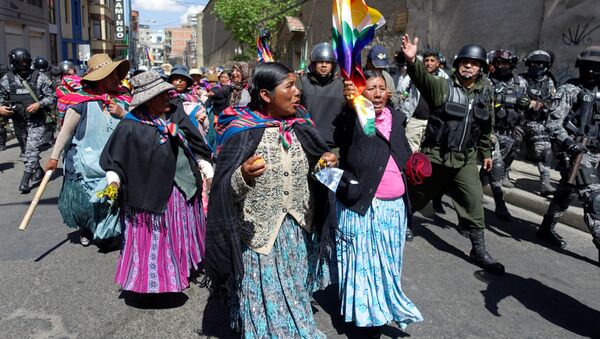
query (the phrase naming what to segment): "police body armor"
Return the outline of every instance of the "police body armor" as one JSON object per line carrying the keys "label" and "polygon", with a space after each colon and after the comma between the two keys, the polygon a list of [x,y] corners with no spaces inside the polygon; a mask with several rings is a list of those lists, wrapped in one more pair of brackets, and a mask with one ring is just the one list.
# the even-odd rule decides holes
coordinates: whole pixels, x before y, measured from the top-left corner
{"label": "police body armor", "polygon": [[530,99],[544,104],[544,108],[535,111],[531,109],[527,109],[524,114],[526,119],[530,121],[543,122],[547,121],[548,115],[548,110],[549,102],[551,98],[550,87],[550,81],[553,81],[548,77],[546,77],[540,81],[529,79],[526,78],[528,86],[527,94]]}
{"label": "police body armor", "polygon": [[[36,102],[27,88],[22,83],[18,84],[16,82],[16,75],[12,72],[7,73],[7,74],[10,91],[10,103],[14,106],[13,110],[15,113],[15,117],[19,117],[23,119],[29,119],[33,116],[36,116],[44,113],[43,108],[33,113],[29,113],[25,110],[28,106]],[[36,70],[30,75],[30,81],[20,79],[27,82],[31,89],[39,99],[41,94],[36,92],[37,88],[37,80],[40,72]]]}
{"label": "police body armor", "polygon": [[600,92],[596,91],[592,91],[580,86],[581,91],[578,95],[577,101],[573,106],[571,111],[568,115],[564,122],[564,127],[567,131],[575,140],[579,140],[585,137],[589,138],[589,144],[587,147],[591,152],[600,153]]}
{"label": "police body armor", "polygon": [[484,123],[490,119],[490,113],[487,108],[491,101],[489,94],[489,90],[486,86],[483,91],[474,95],[473,99],[469,99],[462,88],[455,85],[453,79],[448,79],[449,93],[448,100],[442,105],[432,110],[427,126],[423,146],[426,147],[438,146],[444,151],[465,152],[476,147],[480,134],[480,125]]}
{"label": "police body armor", "polygon": [[521,115],[517,110],[517,104],[518,98],[522,96],[521,91],[513,77],[510,83],[498,82],[494,82],[495,95],[495,102],[496,106],[495,113],[495,130],[501,132],[511,131],[521,122]]}

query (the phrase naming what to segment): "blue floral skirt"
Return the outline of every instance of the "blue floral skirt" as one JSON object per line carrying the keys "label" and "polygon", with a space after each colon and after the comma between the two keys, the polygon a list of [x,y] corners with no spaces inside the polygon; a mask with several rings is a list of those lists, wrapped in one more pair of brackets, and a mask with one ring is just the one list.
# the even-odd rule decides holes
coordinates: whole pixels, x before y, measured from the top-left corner
{"label": "blue floral skirt", "polygon": [[341,313],[347,322],[354,322],[359,327],[382,326],[394,320],[403,330],[409,323],[423,321],[421,313],[402,291],[401,284],[402,257],[407,223],[406,211],[403,199],[389,200],[380,200],[375,197],[365,216],[353,212],[338,201],[337,209],[340,232],[346,238],[337,242],[338,279],[341,302]]}
{"label": "blue floral skirt", "polygon": [[304,230],[289,214],[283,221],[271,252],[267,255],[258,254],[243,244],[243,251],[244,275],[239,293],[239,309],[235,309],[231,312],[238,315],[241,322],[241,330],[245,338],[325,338],[324,334],[317,329],[313,316],[310,296],[313,288],[316,269],[316,254],[315,237]]}

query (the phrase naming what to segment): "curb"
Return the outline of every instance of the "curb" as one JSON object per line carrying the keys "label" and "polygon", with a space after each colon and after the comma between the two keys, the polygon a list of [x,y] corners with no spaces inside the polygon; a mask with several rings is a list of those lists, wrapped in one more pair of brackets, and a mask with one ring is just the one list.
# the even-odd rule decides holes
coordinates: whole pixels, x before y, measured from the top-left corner
{"label": "curb", "polygon": [[[542,216],[546,213],[551,200],[551,198],[545,198],[530,192],[516,188],[503,188],[504,198],[506,203],[512,205],[525,209]],[[560,220],[560,223],[580,230],[588,233],[588,229],[583,219],[583,208],[575,206],[570,206]],[[484,186],[484,193],[489,196],[493,197],[489,185]]]}

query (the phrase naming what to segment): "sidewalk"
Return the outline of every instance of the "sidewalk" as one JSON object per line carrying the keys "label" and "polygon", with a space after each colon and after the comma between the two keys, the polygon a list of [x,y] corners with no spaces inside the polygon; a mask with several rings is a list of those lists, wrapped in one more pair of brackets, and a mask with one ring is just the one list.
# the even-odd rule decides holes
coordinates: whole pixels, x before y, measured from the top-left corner
{"label": "sidewalk", "polygon": [[[538,167],[532,163],[524,161],[514,161],[512,165],[509,177],[516,187],[511,189],[503,187],[504,196],[505,200],[508,204],[517,206],[543,216],[546,212],[552,197],[545,198],[539,195],[540,184]],[[576,199],[559,222],[586,232],[588,231],[583,219],[583,209],[581,203]],[[556,170],[551,170],[551,178],[553,186],[556,188],[560,179],[560,175]],[[489,185],[484,188],[485,194],[491,199],[492,194]]]}

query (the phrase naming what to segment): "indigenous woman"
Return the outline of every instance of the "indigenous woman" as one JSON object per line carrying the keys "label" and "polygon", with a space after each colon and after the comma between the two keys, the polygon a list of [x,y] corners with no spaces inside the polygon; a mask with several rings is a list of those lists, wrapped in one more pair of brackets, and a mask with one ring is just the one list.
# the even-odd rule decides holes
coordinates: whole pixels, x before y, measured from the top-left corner
{"label": "indigenous woman", "polygon": [[248,64],[245,62],[235,62],[232,67],[230,80],[231,84],[226,86],[217,87],[213,87],[211,91],[212,93],[212,99],[214,112],[217,116],[226,108],[230,106],[243,106],[248,105],[250,98],[247,88],[250,73]]}
{"label": "indigenous woman", "polygon": [[121,208],[121,220],[124,227],[124,241],[117,265],[115,281],[124,290],[140,293],[180,292],[189,286],[189,278],[192,271],[197,269],[204,253],[204,235],[205,223],[204,215],[199,206],[199,197],[201,189],[197,167],[208,161],[210,153],[201,136],[181,107],[170,104],[168,91],[174,87],[167,83],[155,71],[150,71],[131,78],[134,95],[131,105],[135,107],[119,124],[102,152],[100,163],[112,188],[118,190],[117,200]]}
{"label": "indigenous woman", "polygon": [[332,166],[336,166],[337,158],[328,149],[304,110],[298,107],[300,91],[295,87],[296,76],[290,67],[276,62],[259,65],[253,75],[250,87],[251,102],[248,107],[238,106],[227,108],[219,118],[219,155],[209,203],[209,216],[207,228],[207,244],[206,273],[214,293],[223,291],[220,287],[225,286],[231,303],[232,327],[240,329],[246,338],[278,337],[283,338],[321,338],[325,336],[317,329],[312,313],[310,300],[317,263],[317,254],[313,232],[322,230],[328,206],[327,201],[316,201],[327,197],[327,188],[314,181],[309,175],[319,160]]}
{"label": "indigenous woman", "polygon": [[96,54],[88,60],[89,71],[81,80],[81,88],[75,82],[71,83],[72,89],[79,89],[76,93],[66,94],[59,99],[59,107],[66,111],[65,119],[50,157],[46,165],[46,170],[57,168],[59,158],[65,148],[64,163],[64,182],[59,198],[58,207],[65,223],[68,227],[80,229],[80,240],[82,245],[87,246],[92,238],[96,240],[104,240],[119,236],[121,230],[118,221],[118,209],[99,202],[95,194],[106,186],[105,173],[99,165],[100,154],[106,142],[123,115],[125,114],[131,99],[126,89],[120,86],[120,82],[126,75],[129,69],[128,60],[113,62],[107,54]]}
{"label": "indigenous woman", "polygon": [[171,98],[170,102],[175,105],[182,105],[184,110],[189,116],[195,126],[197,126],[202,135],[205,135],[208,128],[208,124],[206,110],[203,105],[198,94],[192,91],[192,88],[194,81],[188,72],[187,67],[180,65],[175,65],[167,80],[175,88],[169,92],[170,98]]}
{"label": "indigenous woman", "polygon": [[[339,234],[343,234],[345,239],[337,242],[337,254],[341,310],[346,322],[354,322],[357,327],[367,327],[365,336],[380,337],[380,327],[393,320],[402,328],[413,322],[422,321],[422,315],[401,290],[402,255],[409,213],[406,190],[407,185],[404,168],[411,151],[406,138],[403,125],[405,118],[401,113],[387,106],[388,94],[383,76],[380,72],[366,71],[366,88],[362,95],[374,104],[376,134],[368,137],[355,112],[350,109],[336,120],[335,141],[340,147],[340,167],[345,171],[336,193]],[[346,82],[344,94],[349,98],[357,93],[351,82]]]}

